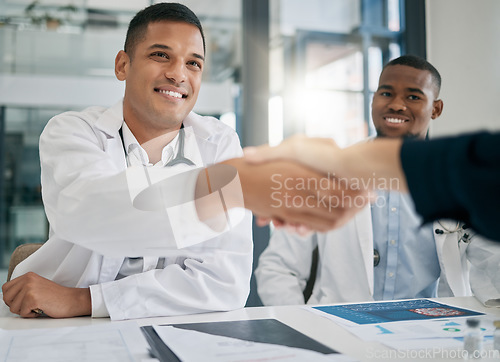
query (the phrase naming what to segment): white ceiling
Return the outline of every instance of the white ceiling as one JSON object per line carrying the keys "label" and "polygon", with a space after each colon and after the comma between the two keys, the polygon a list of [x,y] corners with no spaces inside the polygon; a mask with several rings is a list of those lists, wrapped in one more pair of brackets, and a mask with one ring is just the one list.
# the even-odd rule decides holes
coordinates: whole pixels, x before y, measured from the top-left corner
{"label": "white ceiling", "polygon": [[[175,1],[186,5],[200,17],[235,18],[240,18],[241,6],[241,1],[231,0],[179,0]],[[119,11],[137,11],[151,4],[151,0],[61,0],[39,0],[39,5],[51,5],[60,6],[69,4],[81,8],[88,8]],[[33,0],[0,0],[0,5],[3,3],[8,6],[25,6],[33,2]],[[169,2],[154,0],[153,3]]]}

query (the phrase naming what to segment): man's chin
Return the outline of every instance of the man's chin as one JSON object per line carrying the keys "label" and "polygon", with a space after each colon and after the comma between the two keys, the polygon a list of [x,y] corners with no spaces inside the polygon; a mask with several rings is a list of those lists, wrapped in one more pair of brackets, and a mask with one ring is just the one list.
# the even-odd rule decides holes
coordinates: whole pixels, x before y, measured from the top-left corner
{"label": "man's chin", "polygon": [[419,138],[419,134],[414,134],[410,132],[397,133],[393,132],[386,132],[383,130],[377,129],[377,137],[380,138],[398,138],[411,139],[415,139]]}

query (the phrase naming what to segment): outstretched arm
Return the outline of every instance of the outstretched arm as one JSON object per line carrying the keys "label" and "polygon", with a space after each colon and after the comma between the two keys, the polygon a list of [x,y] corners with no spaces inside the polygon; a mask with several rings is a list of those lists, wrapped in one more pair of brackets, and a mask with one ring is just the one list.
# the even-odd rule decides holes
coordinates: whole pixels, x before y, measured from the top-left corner
{"label": "outstretched arm", "polygon": [[492,239],[500,240],[500,233],[498,227],[498,206],[500,202],[500,149],[498,145],[500,141],[500,133],[479,132],[470,134],[440,138],[427,141],[392,139],[378,139],[371,142],[361,143],[340,150],[331,140],[309,138],[302,136],[292,137],[276,147],[263,146],[246,150],[246,160],[255,163],[278,159],[290,159],[307,165],[324,173],[333,172],[336,176],[357,182],[367,189],[391,189],[410,192],[415,203],[416,210],[427,221],[443,218],[449,218],[464,221],[481,234]]}
{"label": "outstretched arm", "polygon": [[[245,148],[245,159],[252,163],[260,163],[278,159],[298,162],[325,174],[358,183],[362,187],[366,189],[379,188],[386,188],[397,189],[401,191],[407,191],[406,179],[401,166],[400,151],[402,143],[402,139],[379,139],[372,142],[359,143],[343,149],[339,148],[333,140],[325,138],[311,138],[297,134],[285,140],[279,145],[275,147],[265,146]],[[397,182],[389,182],[397,180]]]}
{"label": "outstretched arm", "polygon": [[[343,182],[314,170],[309,167],[285,160],[279,160],[257,164],[251,164],[243,158],[235,158],[213,166],[199,173],[195,196],[198,215],[202,221],[209,219],[213,222],[217,207],[216,198],[212,199],[207,197],[215,191],[226,187],[224,195],[224,206],[228,209],[236,207],[245,207],[261,218],[271,219],[293,225],[303,225],[312,230],[326,231],[344,224],[353,215],[367,204],[369,199],[365,191],[358,188],[353,188]],[[229,184],[233,174],[238,176],[239,183],[228,189],[225,185]],[[221,227],[225,225],[223,216],[220,220]]]}

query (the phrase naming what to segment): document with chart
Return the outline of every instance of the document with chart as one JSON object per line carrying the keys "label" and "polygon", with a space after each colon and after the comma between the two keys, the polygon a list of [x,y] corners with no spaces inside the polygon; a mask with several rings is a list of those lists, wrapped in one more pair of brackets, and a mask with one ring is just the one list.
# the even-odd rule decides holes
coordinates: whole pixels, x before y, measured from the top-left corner
{"label": "document with chart", "polygon": [[466,317],[477,316],[485,314],[476,311],[460,308],[440,303],[427,299],[414,299],[412,300],[381,302],[376,302],[353,304],[349,304],[326,306],[306,307],[312,311],[317,312],[342,324],[351,325],[379,324],[380,323],[423,320],[431,320],[441,318]]}

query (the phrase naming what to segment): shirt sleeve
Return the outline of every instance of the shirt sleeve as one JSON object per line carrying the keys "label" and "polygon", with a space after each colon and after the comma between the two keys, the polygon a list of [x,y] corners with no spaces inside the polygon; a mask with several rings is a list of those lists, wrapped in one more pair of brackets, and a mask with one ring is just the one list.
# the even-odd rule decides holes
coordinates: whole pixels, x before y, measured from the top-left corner
{"label": "shirt sleeve", "polygon": [[90,285],[90,289],[92,305],[92,317],[95,318],[109,317],[109,313],[107,309],[105,304],[102,290],[102,286],[99,284],[94,285]]}
{"label": "shirt sleeve", "polygon": [[415,203],[417,212],[422,215],[426,222],[441,218],[450,218],[463,221],[471,226],[484,236],[500,241],[500,230],[497,225],[500,200],[500,133],[482,132],[454,137],[440,138],[428,141],[418,141],[408,140],[404,142],[401,151],[401,159],[403,170],[406,176],[410,193]]}

